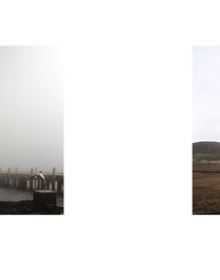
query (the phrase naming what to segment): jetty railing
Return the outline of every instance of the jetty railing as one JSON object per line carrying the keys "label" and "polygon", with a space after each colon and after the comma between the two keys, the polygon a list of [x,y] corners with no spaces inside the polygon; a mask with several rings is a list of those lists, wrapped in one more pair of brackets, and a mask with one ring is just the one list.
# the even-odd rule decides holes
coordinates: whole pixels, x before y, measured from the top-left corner
{"label": "jetty railing", "polygon": [[[38,178],[30,180],[30,176],[37,172],[37,170],[32,168],[29,172],[18,172],[18,170],[16,167],[15,171],[11,171],[11,168],[8,168],[8,171],[2,171],[0,168],[0,187],[6,187],[15,188],[23,190],[27,190],[42,189],[43,187],[41,184],[41,180],[38,179]],[[57,191],[58,194],[62,194],[64,191],[64,177],[63,173],[56,173],[56,169],[54,167],[51,173],[49,173],[43,172],[44,175],[46,180],[46,184],[48,189]]]}

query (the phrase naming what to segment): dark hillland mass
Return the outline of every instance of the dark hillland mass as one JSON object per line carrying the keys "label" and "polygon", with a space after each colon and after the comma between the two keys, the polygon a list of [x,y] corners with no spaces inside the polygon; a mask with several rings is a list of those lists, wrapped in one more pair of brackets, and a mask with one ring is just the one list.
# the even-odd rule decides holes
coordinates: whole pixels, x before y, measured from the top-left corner
{"label": "dark hillland mass", "polygon": [[195,142],[197,143],[193,143],[193,161],[220,161],[220,143],[218,142]]}

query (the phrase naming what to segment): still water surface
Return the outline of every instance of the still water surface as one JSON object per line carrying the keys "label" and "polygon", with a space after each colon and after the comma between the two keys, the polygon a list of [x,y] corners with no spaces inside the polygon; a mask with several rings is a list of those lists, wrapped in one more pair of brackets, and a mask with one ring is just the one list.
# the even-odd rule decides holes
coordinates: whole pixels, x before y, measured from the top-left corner
{"label": "still water surface", "polygon": [[[0,187],[0,201],[13,201],[28,200],[32,200],[33,198],[33,192],[29,190],[25,191],[26,190],[21,190],[10,188]],[[63,206],[63,197],[59,195],[57,197],[57,205],[59,206]]]}

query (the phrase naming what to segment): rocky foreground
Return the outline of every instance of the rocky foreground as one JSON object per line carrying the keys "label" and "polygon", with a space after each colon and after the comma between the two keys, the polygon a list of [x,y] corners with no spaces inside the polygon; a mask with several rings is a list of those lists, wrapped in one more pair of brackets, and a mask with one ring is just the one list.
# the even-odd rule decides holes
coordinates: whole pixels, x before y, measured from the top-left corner
{"label": "rocky foreground", "polygon": [[194,163],[193,166],[193,214],[220,214],[220,163]]}
{"label": "rocky foreground", "polygon": [[31,200],[25,200],[23,201],[16,202],[6,201],[0,201],[0,216],[1,214],[6,215],[6,214],[19,215],[59,215],[63,214],[63,207],[56,206],[52,205],[47,205],[45,208],[41,209],[36,209],[33,205],[33,201]]}

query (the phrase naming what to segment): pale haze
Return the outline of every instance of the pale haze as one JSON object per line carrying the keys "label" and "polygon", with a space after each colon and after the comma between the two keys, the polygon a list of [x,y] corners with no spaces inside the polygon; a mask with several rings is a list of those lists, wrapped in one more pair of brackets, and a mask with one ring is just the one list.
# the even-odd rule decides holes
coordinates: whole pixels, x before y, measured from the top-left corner
{"label": "pale haze", "polygon": [[193,142],[202,141],[216,141],[220,142],[220,46],[199,46],[197,47],[193,47]]}
{"label": "pale haze", "polygon": [[30,170],[30,168],[36,168],[43,171],[51,171],[54,166],[58,172],[63,172],[63,90],[60,51],[57,47],[34,47],[30,46],[24,47],[20,46],[6,47],[1,46],[0,49],[0,168],[4,169],[17,167],[20,170]]}

